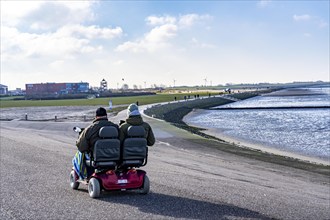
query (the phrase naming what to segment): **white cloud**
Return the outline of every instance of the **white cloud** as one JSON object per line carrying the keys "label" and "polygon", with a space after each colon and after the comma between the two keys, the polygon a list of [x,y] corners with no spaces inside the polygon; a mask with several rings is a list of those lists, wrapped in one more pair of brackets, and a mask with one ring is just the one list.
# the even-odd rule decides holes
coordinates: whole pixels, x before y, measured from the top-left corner
{"label": "white cloud", "polygon": [[264,8],[270,5],[272,1],[270,0],[262,0],[258,2],[257,5],[259,8]]}
{"label": "white cloud", "polygon": [[[150,16],[146,18],[147,24],[151,26],[156,26],[149,31],[149,32],[145,34],[143,39],[140,39],[133,42],[129,41],[122,44],[115,49],[120,52],[127,51],[136,52],[134,53],[146,51],[152,52],[158,49],[164,48],[170,45],[170,40],[178,35],[178,32],[182,29],[193,26],[197,22],[206,20],[212,18],[211,16],[207,15],[189,14],[180,16],[177,18],[170,16],[163,16],[159,17],[155,16]],[[204,44],[204,47],[208,47],[212,45]]]}
{"label": "white cloud", "polygon": [[126,51],[130,51],[135,53],[144,51],[143,48],[144,48],[143,46],[144,42],[142,41],[132,42],[128,41],[116,47],[115,51],[122,52]]}
{"label": "white cloud", "polygon": [[172,24],[176,23],[176,18],[171,16],[163,16],[159,17],[155,16],[150,16],[146,18],[147,24],[153,26],[161,25],[166,24],[170,24],[168,23]]}
{"label": "white cloud", "polygon": [[75,1],[54,1],[55,4],[58,4],[63,5],[71,9],[72,10],[84,10],[88,9],[89,10],[91,6],[92,5],[98,2],[94,0],[84,1],[86,0],[77,0]]}
{"label": "white cloud", "polygon": [[315,25],[319,27],[320,28],[324,28],[328,26],[328,23],[326,22],[321,18],[317,16],[312,16],[308,14],[298,15],[294,14],[296,15],[293,15],[293,17],[294,21],[299,22],[310,22]]}
{"label": "white cloud", "polygon": [[1,14],[2,24],[12,26],[14,26],[18,24],[21,18],[25,16],[32,11],[38,9],[43,2],[41,1],[1,1]]}
{"label": "white cloud", "polygon": [[111,64],[118,66],[123,64],[124,62],[124,60],[117,60],[115,61]]}
{"label": "white cloud", "polygon": [[75,57],[80,54],[99,52],[104,48],[95,40],[102,39],[110,40],[122,36],[123,30],[119,27],[112,28],[110,27],[101,27],[94,25],[84,26],[82,22],[91,20],[94,15],[91,8],[93,1],[22,1],[1,1],[1,12],[2,16],[1,31],[1,60],[4,61],[12,59],[19,59],[46,56],[52,57],[52,59],[70,59]]}
{"label": "white cloud", "polygon": [[216,46],[212,44],[203,43],[199,42],[196,38],[192,38],[192,40],[190,42],[193,46],[194,47],[205,49],[212,49],[216,48]]}
{"label": "white cloud", "polygon": [[211,16],[207,15],[190,14],[185,15],[181,16],[180,17],[178,24],[181,26],[179,27],[189,27],[195,24],[196,22],[206,20],[211,18]]}
{"label": "white cloud", "polygon": [[63,66],[64,62],[63,60],[57,60],[55,61],[51,63],[50,62],[50,67],[53,68],[61,68]]}
{"label": "white cloud", "polygon": [[2,25],[13,27],[19,26],[21,25],[28,26],[32,29],[37,30],[41,29],[46,30],[59,27],[66,24],[80,23],[86,21],[93,20],[95,16],[91,8],[95,1],[1,1],[1,11]]}
{"label": "white cloud", "polygon": [[117,27],[113,29],[111,28],[101,28],[97,26],[93,25],[89,26],[75,25],[67,25],[69,26],[65,26],[58,30],[58,34],[59,32],[65,36],[72,36],[81,37],[89,39],[95,39],[99,38],[104,39],[112,39],[116,37],[120,37],[122,35],[123,31],[120,27]]}
{"label": "white cloud", "polygon": [[161,39],[156,37],[157,36],[149,36],[148,39],[145,38],[141,40],[138,40],[134,42],[129,41],[122,44],[118,46],[115,50],[116,51],[120,52],[129,51],[135,53],[146,52],[153,52],[160,49],[164,48],[169,45],[168,44],[166,41],[161,41]]}
{"label": "white cloud", "polygon": [[151,32],[146,33],[143,39],[137,40],[134,42],[129,41],[122,44],[117,47],[116,50],[117,51],[121,52],[126,51],[130,51],[135,53],[144,51],[153,52],[158,49],[165,48],[168,44],[168,40],[176,36],[178,28],[176,25],[172,24],[164,24],[160,26],[157,26],[150,31]]}
{"label": "white cloud", "polygon": [[157,27],[156,27],[149,32],[145,37],[146,41],[153,43],[160,43],[165,42],[169,39],[174,37],[175,36],[178,29],[176,25],[170,24],[164,24],[164,25]]}
{"label": "white cloud", "polygon": [[85,38],[77,38],[71,35],[64,34],[60,31],[53,33],[33,34],[35,33],[21,33],[15,28],[2,27],[1,36],[1,48],[2,60],[15,59],[27,57],[33,58],[34,57],[45,56],[71,58],[78,54],[90,53],[99,51],[103,50],[101,46],[92,46],[90,40]]}
{"label": "white cloud", "polygon": [[116,50],[117,51],[121,52],[126,51],[130,51],[135,53],[144,51],[153,52],[159,49],[166,47],[168,44],[168,40],[176,36],[178,28],[176,25],[172,24],[163,24],[165,25],[158,26],[152,29],[150,32],[146,33],[143,39],[137,40],[134,42],[129,41],[122,44],[117,47]]}
{"label": "white cloud", "polygon": [[209,19],[212,18],[210,15],[206,15],[190,14],[185,14],[187,15],[182,15],[177,18],[172,16],[159,16],[161,17],[154,16],[150,16],[146,18],[146,21],[148,25],[153,26],[168,24],[173,24],[177,25],[181,27],[189,27],[195,24],[196,22]]}
{"label": "white cloud", "polygon": [[311,16],[307,14],[301,15],[295,15],[297,14],[293,15],[293,19],[296,21],[307,21],[311,20]]}
{"label": "white cloud", "polygon": [[328,23],[322,20],[321,19],[318,23],[318,26],[321,28],[327,27],[328,25]]}

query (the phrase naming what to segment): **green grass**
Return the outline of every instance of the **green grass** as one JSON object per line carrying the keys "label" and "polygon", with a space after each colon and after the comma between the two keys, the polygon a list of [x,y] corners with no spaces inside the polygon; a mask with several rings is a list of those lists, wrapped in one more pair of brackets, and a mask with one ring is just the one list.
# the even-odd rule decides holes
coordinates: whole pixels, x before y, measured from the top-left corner
{"label": "green grass", "polygon": [[20,98],[24,98],[24,96],[0,96],[0,101],[3,100],[11,100]]}
{"label": "green grass", "polygon": [[[109,106],[109,100],[111,99],[113,105],[120,105],[134,103],[139,102],[139,105],[143,105],[161,102],[173,101],[175,96],[179,100],[183,100],[185,95],[192,97],[196,94],[198,94],[201,96],[206,96],[209,94],[205,92],[203,93],[189,93],[171,94],[162,94],[138,96],[120,97],[113,97],[89,99],[74,99],[52,100],[20,100],[0,99],[0,108],[19,107],[23,107],[46,106],[89,106],[87,105],[96,106]],[[213,95],[217,95],[219,93],[210,93]]]}

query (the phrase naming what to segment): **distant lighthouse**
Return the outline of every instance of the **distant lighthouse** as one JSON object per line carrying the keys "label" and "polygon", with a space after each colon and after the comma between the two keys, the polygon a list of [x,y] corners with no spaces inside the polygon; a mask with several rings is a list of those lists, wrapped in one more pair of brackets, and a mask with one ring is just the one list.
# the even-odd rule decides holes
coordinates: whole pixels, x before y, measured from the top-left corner
{"label": "distant lighthouse", "polygon": [[104,78],[100,83],[100,90],[102,91],[106,91],[108,88],[107,82]]}

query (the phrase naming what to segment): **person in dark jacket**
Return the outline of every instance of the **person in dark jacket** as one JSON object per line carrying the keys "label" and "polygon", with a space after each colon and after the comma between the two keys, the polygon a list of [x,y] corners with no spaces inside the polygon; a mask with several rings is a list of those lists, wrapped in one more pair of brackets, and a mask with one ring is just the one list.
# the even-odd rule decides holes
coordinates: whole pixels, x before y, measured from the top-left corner
{"label": "person in dark jacket", "polygon": [[145,137],[147,141],[147,145],[150,146],[154,145],[155,141],[155,137],[152,130],[151,126],[148,123],[144,122],[142,118],[137,105],[135,104],[131,104],[128,106],[127,113],[127,117],[125,121],[126,122],[121,123],[119,130],[119,138],[122,144],[127,135],[127,131],[130,126],[141,126],[144,128],[145,132]]}
{"label": "person in dark jacket", "polygon": [[78,175],[80,179],[85,179],[94,172],[91,168],[86,168],[85,161],[90,159],[88,154],[92,152],[94,144],[99,138],[99,131],[102,127],[107,126],[113,126],[119,129],[119,126],[115,124],[108,120],[107,113],[104,108],[101,107],[96,110],[96,116],[91,125],[90,125],[83,130],[76,142],[76,145],[79,151],[75,155],[72,161],[74,169]]}
{"label": "person in dark jacket", "polygon": [[101,107],[96,110],[96,116],[92,124],[85,128],[80,135],[78,141],[77,139],[76,145],[79,151],[83,153],[92,151],[92,149],[95,143],[99,138],[99,131],[102,127],[107,126],[113,126],[119,129],[118,125],[115,124],[108,120],[106,110]]}

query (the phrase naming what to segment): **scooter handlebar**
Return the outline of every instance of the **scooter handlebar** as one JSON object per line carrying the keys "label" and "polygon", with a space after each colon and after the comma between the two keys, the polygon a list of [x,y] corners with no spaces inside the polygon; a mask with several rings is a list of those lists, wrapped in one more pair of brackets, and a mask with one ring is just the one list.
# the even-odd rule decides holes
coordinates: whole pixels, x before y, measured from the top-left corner
{"label": "scooter handlebar", "polygon": [[73,130],[77,133],[79,133],[83,130],[79,127],[75,127],[77,126],[73,127]]}

